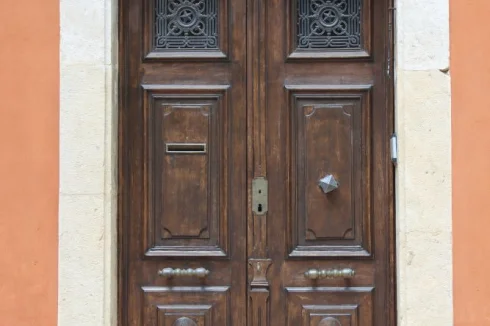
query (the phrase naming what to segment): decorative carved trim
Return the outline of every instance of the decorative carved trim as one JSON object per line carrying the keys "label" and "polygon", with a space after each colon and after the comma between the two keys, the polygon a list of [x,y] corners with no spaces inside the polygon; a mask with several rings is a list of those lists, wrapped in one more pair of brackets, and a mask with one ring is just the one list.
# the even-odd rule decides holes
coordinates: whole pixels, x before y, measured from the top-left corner
{"label": "decorative carved trim", "polygon": [[252,288],[257,287],[268,287],[269,283],[267,279],[267,273],[271,265],[272,261],[271,259],[249,259],[249,265],[251,266],[252,272],[251,271],[252,279],[250,285]]}

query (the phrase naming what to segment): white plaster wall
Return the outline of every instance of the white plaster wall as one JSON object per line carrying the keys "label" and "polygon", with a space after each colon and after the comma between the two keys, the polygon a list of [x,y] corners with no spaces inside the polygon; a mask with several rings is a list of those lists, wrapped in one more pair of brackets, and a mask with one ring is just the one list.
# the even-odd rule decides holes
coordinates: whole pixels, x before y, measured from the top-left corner
{"label": "white plaster wall", "polygon": [[117,129],[116,98],[117,10],[114,0],[60,0],[61,27],[60,62],[60,191],[59,224],[59,289],[58,326],[97,326],[115,325],[117,295],[116,256],[116,153]]}
{"label": "white plaster wall", "polygon": [[[60,0],[61,16],[60,175],[59,256],[59,293],[58,326],[115,326],[117,297],[116,256],[116,184],[117,112],[116,94],[117,78],[117,9],[114,0]],[[396,127],[399,138],[399,163],[397,169],[397,234],[398,326],[452,326],[451,176],[450,93],[449,75],[438,70],[447,68],[449,59],[448,0],[397,0],[396,103]]]}
{"label": "white plaster wall", "polygon": [[452,290],[451,144],[451,115],[450,74],[439,71],[449,68],[449,25],[448,0],[397,0],[396,51],[396,128],[399,139],[399,161],[396,180],[397,226],[397,248],[398,326],[416,326],[420,325],[443,326],[453,325]]}

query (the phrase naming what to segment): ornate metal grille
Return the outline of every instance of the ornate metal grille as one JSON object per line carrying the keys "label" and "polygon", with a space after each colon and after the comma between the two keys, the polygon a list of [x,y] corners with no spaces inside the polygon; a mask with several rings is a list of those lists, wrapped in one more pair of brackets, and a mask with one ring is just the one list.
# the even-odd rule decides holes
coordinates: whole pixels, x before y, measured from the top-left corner
{"label": "ornate metal grille", "polygon": [[218,49],[219,42],[218,37],[218,0],[155,0],[155,20],[154,47],[160,50],[169,50]]}
{"label": "ornate metal grille", "polygon": [[361,49],[361,0],[297,0],[297,35],[298,33],[297,46],[300,49]]}

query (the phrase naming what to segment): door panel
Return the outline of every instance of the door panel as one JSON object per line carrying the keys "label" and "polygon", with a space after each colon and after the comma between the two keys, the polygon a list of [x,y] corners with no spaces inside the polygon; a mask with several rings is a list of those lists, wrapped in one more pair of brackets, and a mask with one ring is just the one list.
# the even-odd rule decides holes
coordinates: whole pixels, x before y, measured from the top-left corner
{"label": "door panel", "polygon": [[121,325],[142,326],[191,326],[232,325],[246,326],[246,203],[247,199],[246,160],[246,5],[242,0],[121,0],[121,50],[120,67],[121,85],[120,156],[120,284],[119,321]]}
{"label": "door panel", "polygon": [[149,242],[146,256],[228,256],[228,221],[227,202],[229,190],[226,178],[230,169],[227,151],[232,147],[228,138],[230,122],[229,105],[227,95],[228,86],[211,85],[204,88],[194,88],[184,85],[178,87],[156,86],[145,86],[148,134],[148,194],[149,212],[147,237]]}
{"label": "door panel", "polygon": [[[388,2],[383,0],[271,0],[261,4],[266,23],[262,38],[268,40],[265,53],[261,60],[266,62],[265,105],[265,130],[267,178],[269,183],[269,201],[266,219],[266,247],[262,258],[270,259],[268,282],[264,287],[270,294],[270,325],[372,326],[393,325],[393,303],[391,259],[391,188],[393,170],[388,154],[389,139],[392,129],[388,90],[390,81],[386,68],[388,63]],[[338,182],[338,188],[325,194],[319,185],[320,180],[330,175]]]}
{"label": "door panel", "polygon": [[314,288],[286,288],[288,305],[288,317],[287,326],[299,325],[310,326],[350,326],[373,325],[373,318],[372,314],[373,308],[373,288],[369,287],[347,288],[320,287]]}
{"label": "door panel", "polygon": [[200,326],[223,325],[229,324],[230,309],[229,305],[230,295],[228,287],[221,287],[216,286],[212,287],[146,287],[142,288],[144,295],[143,325],[180,326]]}
{"label": "door panel", "polygon": [[[370,125],[371,119],[370,95],[371,87],[352,85],[315,85],[307,87],[288,86],[289,104],[289,122],[291,133],[289,174],[291,179],[289,192],[291,197],[290,221],[291,229],[290,239],[291,243],[290,257],[317,257],[340,256],[363,257],[371,255],[371,227],[370,196],[372,192],[370,180],[371,160],[370,146],[369,142],[371,135]],[[318,181],[331,173],[339,184],[339,188],[326,195],[318,185]]]}

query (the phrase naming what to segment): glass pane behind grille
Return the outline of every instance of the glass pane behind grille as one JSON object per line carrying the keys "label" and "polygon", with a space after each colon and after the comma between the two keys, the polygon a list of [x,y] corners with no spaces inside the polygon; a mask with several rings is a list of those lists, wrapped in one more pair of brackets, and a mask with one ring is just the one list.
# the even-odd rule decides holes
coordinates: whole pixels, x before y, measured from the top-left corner
{"label": "glass pane behind grille", "polygon": [[218,0],[155,0],[155,17],[154,46],[157,51],[194,50],[217,50],[219,45],[218,32]]}
{"label": "glass pane behind grille", "polygon": [[361,0],[297,0],[297,49],[322,50],[356,50],[361,49]]}

